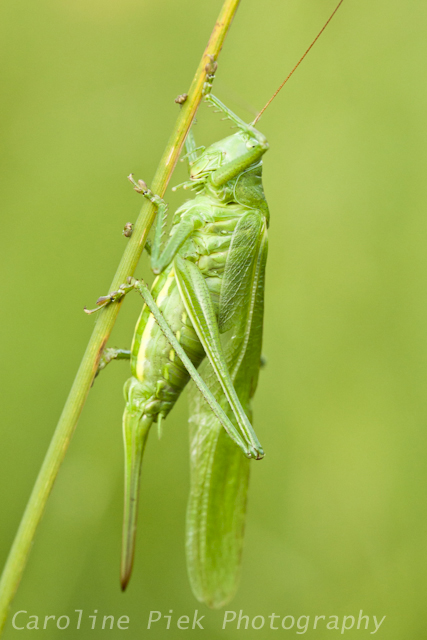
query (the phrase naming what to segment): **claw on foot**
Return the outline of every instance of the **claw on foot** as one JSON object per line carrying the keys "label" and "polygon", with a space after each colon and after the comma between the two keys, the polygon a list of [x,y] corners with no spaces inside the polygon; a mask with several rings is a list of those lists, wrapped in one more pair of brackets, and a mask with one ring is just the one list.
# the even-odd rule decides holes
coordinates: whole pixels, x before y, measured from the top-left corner
{"label": "claw on foot", "polygon": [[178,95],[176,99],[175,98],[175,103],[180,104],[180,105],[184,104],[188,97],[188,94],[184,93],[185,94]]}
{"label": "claw on foot", "polygon": [[218,67],[218,64],[216,63],[214,55],[210,54],[208,54],[209,59],[210,57],[210,62],[208,62],[205,66],[205,70],[208,77],[209,78],[213,78]]}
{"label": "claw on foot", "polygon": [[149,188],[143,180],[139,179],[138,182],[135,181],[132,172],[128,177],[128,178],[133,185],[135,190],[136,191],[144,195],[149,192]]}
{"label": "claw on foot", "polygon": [[97,312],[112,302],[116,302],[118,301],[134,288],[136,281],[133,277],[128,277],[126,283],[121,285],[117,291],[114,291],[107,295],[99,297],[96,303],[97,307],[94,309],[88,309],[84,306],[84,312],[89,315]]}
{"label": "claw on foot", "polygon": [[211,90],[214,77],[218,66],[213,55],[208,53],[208,58],[211,60],[205,65],[206,79],[203,88],[202,95],[205,96],[209,94]]}
{"label": "claw on foot", "polygon": [[99,361],[97,373],[95,374],[95,378],[112,360],[122,360],[124,359],[129,360],[131,357],[131,351],[122,349],[112,348],[106,348],[102,353]]}
{"label": "claw on foot", "polygon": [[129,222],[127,222],[124,227],[123,231],[122,232],[125,237],[130,238],[133,232],[133,223]]}

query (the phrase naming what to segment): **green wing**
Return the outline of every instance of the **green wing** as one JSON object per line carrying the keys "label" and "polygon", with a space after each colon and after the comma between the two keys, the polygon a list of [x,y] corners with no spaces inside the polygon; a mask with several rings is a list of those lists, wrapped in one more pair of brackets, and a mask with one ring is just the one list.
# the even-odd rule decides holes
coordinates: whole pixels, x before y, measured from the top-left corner
{"label": "green wing", "polygon": [[[189,577],[194,594],[201,601],[214,608],[220,608],[232,598],[237,588],[240,570],[249,475],[249,462],[229,437],[206,405],[195,387],[190,385],[190,449],[191,483],[187,515],[187,537],[186,546]],[[224,336],[224,353],[228,369],[239,399],[247,414],[251,419],[250,400],[256,390],[261,352],[264,294],[264,280],[267,251],[266,226],[253,220],[253,229],[258,229],[257,242],[251,242],[251,252],[242,252],[247,257],[251,255],[251,267],[246,271],[247,259],[243,260],[242,281],[246,282],[239,290],[240,309],[234,301],[227,273],[237,273],[238,267],[235,262],[226,265],[221,296],[227,311],[222,317],[234,319],[231,330]],[[205,382],[231,419],[235,420],[223,395],[221,386],[210,363],[207,359],[198,370]],[[242,247],[236,236],[236,247]],[[245,233],[249,230],[245,221]]]}
{"label": "green wing", "polygon": [[[233,234],[223,278],[220,295],[218,324],[220,332],[224,333],[236,324],[236,312],[248,305],[247,295],[250,291],[253,277],[254,259],[259,249],[260,233],[263,223],[262,217],[256,211],[250,211],[240,219]],[[239,315],[245,320],[244,313]]]}

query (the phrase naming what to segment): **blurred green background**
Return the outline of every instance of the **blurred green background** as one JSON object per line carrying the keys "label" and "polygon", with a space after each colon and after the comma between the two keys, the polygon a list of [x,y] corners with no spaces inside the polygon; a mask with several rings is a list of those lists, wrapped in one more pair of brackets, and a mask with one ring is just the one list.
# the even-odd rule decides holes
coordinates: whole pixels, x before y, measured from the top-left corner
{"label": "blurred green background", "polygon": [[[228,609],[250,615],[352,615],[387,616],[378,634],[387,639],[426,638],[426,455],[427,311],[426,202],[427,4],[423,1],[347,0],[313,51],[259,124],[271,144],[265,159],[264,182],[271,213],[264,349],[269,364],[262,374],[255,404],[255,424],[268,456],[253,466],[241,588]],[[125,180],[130,171],[150,182],[177,115],[174,96],[187,90],[220,8],[222,0],[37,0],[6,0],[0,9],[2,63],[1,74],[2,331],[0,499],[1,511],[0,560],[3,564],[94,322],[81,311],[107,290],[125,245],[121,231],[127,220],[135,220],[141,201]],[[108,368],[94,385],[53,492],[11,613],[25,609],[29,615],[69,615],[73,621],[67,630],[14,631],[10,619],[4,637],[75,637],[75,609],[84,610],[79,639],[115,636],[164,638],[165,627],[158,624],[146,632],[149,610],[182,615],[204,614],[204,631],[187,631],[187,635],[216,638],[296,636],[296,631],[220,629],[224,612],[212,612],[194,600],[187,580],[184,553],[184,522],[188,485],[188,451],[185,394],[167,421],[165,437],[159,442],[153,432],[146,454],[136,565],[128,593],[121,594],[118,581],[122,507],[122,386],[128,375],[128,364],[119,363]],[[219,60],[214,92],[248,121],[261,108],[309,44],[334,7],[334,0],[243,0]],[[123,305],[110,345],[128,347],[141,302],[135,295]],[[195,132],[200,145],[229,135],[228,126],[202,105]],[[89,629],[94,609],[99,615],[130,616],[128,631]],[[321,626],[314,632],[311,625],[305,636],[321,639],[340,635]],[[373,626],[367,631],[347,630],[345,638],[368,637]],[[184,166],[180,164],[171,184],[185,180]],[[182,637],[173,619],[168,639]],[[183,199],[167,190],[172,209]],[[145,258],[137,273],[149,273]]]}

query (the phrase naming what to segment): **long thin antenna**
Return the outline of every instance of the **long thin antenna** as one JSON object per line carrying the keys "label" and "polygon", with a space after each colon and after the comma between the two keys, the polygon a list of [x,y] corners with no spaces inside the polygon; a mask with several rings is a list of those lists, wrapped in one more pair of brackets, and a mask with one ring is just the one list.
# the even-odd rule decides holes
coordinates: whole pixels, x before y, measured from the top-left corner
{"label": "long thin antenna", "polygon": [[258,121],[264,112],[280,91],[293,74],[298,67],[307,55],[328,25],[340,7],[344,0],[340,0],[337,6],[321,30],[298,62],[289,74],[276,91],[263,108],[258,114],[252,124],[255,125]]}

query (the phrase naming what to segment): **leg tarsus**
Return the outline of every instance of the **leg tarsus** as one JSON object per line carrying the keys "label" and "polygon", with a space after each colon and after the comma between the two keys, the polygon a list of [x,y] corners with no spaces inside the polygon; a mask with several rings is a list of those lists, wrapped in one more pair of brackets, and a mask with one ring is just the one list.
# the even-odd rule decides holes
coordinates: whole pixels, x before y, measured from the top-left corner
{"label": "leg tarsus", "polygon": [[119,289],[110,293],[106,296],[102,296],[96,301],[97,308],[89,310],[85,306],[84,309],[85,313],[89,315],[97,312],[112,302],[116,302],[121,300],[125,295],[134,289],[134,279],[130,277],[127,279],[127,283],[120,285]]}
{"label": "leg tarsus", "polygon": [[216,71],[218,66],[213,55],[209,54],[210,61],[205,65],[206,76],[206,80],[203,87],[202,95],[205,96],[209,95],[211,90]]}
{"label": "leg tarsus", "polygon": [[184,93],[179,95],[178,95],[176,99],[175,98],[175,103],[179,104],[181,106],[185,103],[188,97],[188,94]]}
{"label": "leg tarsus", "polygon": [[113,360],[129,360],[131,356],[131,351],[122,349],[114,348],[106,348],[103,352],[100,359],[96,375],[98,375],[102,369],[103,369]]}
{"label": "leg tarsus", "polygon": [[133,223],[129,222],[128,221],[125,225],[123,230],[122,233],[125,237],[129,238],[132,236],[133,230]]}
{"label": "leg tarsus", "polygon": [[127,177],[133,185],[136,192],[139,193],[149,200],[158,207],[163,206],[167,207],[165,201],[159,196],[153,193],[142,179],[135,181],[132,173]]}

